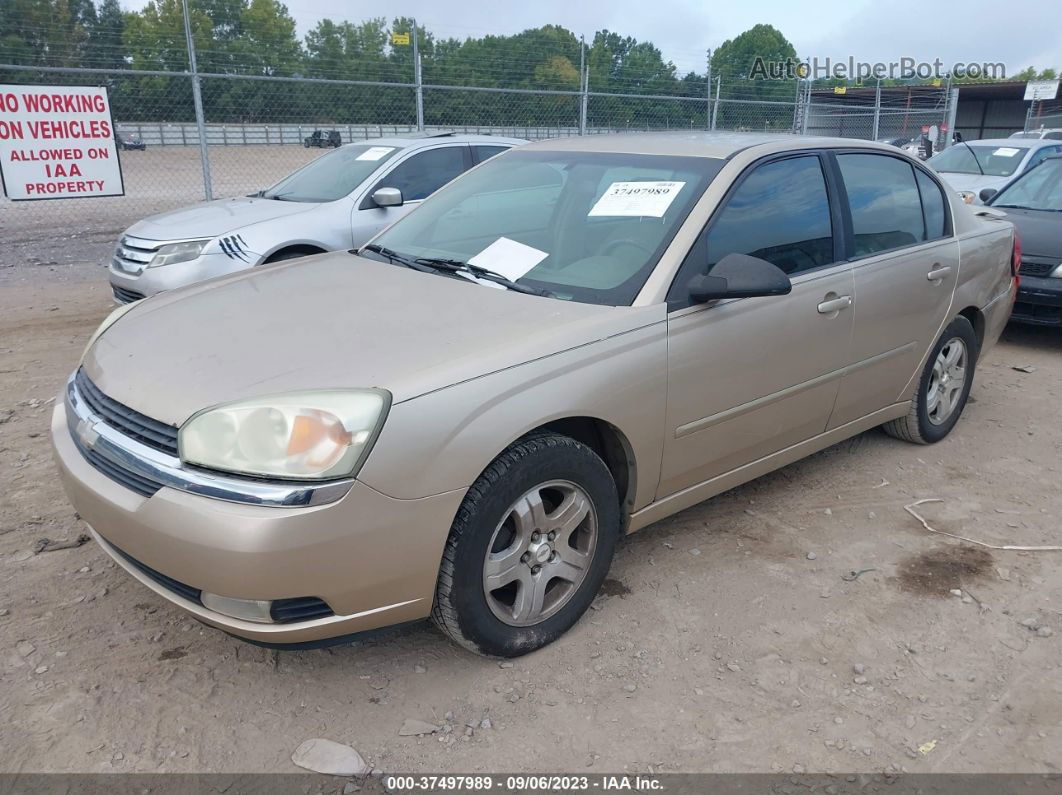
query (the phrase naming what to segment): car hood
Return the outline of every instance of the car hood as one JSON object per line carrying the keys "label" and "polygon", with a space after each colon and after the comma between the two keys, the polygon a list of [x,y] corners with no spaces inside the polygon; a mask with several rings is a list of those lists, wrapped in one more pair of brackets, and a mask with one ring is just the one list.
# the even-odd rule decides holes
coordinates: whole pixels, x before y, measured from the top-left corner
{"label": "car hood", "polygon": [[240,197],[203,203],[151,216],[138,222],[125,231],[129,235],[150,240],[170,240],[215,237],[255,223],[288,217],[309,211],[321,205],[316,203],[294,202],[258,198]]}
{"label": "car hood", "polygon": [[90,378],[110,397],[159,421],[179,425],[200,409],[235,400],[304,389],[375,387],[388,390],[396,403],[434,390],[619,334],[666,318],[663,307],[606,307],[522,294],[336,252],[260,268],[158,295],[139,303],[107,330],[88,351],[82,364]]}
{"label": "car hood", "polygon": [[1062,259],[1062,212],[1035,210],[1024,210],[1015,208],[997,207],[1006,214],[1006,219],[1014,223],[1021,241],[1023,254],[1048,258]]}

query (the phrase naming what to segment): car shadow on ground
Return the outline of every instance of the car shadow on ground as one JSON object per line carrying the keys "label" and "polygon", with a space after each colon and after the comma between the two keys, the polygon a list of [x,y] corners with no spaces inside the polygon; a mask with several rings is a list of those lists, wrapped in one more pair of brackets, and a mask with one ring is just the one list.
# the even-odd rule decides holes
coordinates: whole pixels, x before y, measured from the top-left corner
{"label": "car shadow on ground", "polygon": [[1012,322],[1007,325],[1001,337],[1001,341],[1033,349],[1048,351],[1062,351],[1062,328],[1039,326]]}

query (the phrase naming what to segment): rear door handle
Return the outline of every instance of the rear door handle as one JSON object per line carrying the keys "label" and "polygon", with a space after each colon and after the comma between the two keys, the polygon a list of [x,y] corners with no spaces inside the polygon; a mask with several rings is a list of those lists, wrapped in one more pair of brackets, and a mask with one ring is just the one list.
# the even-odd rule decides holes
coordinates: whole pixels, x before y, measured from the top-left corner
{"label": "rear door handle", "polygon": [[821,314],[831,314],[849,307],[852,303],[852,299],[850,295],[845,295],[819,303],[816,310]]}
{"label": "rear door handle", "polygon": [[944,266],[942,267],[935,267],[934,269],[927,273],[927,279],[934,282],[942,280],[952,272],[951,266]]}

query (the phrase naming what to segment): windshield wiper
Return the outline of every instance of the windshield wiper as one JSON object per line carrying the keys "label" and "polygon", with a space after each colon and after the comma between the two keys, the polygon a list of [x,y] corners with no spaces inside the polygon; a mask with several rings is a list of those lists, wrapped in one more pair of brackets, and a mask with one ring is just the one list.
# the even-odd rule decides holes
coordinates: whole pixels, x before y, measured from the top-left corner
{"label": "windshield wiper", "polygon": [[362,250],[373,252],[382,256],[392,263],[399,264],[414,270],[427,273],[434,273],[438,271],[434,268],[420,264],[414,260],[391,249],[374,243],[371,243],[364,246]]}
{"label": "windshield wiper", "polygon": [[501,285],[511,290],[526,294],[548,297],[555,297],[553,292],[528,285],[520,284],[495,271],[459,260],[446,258],[420,257],[413,261],[434,269],[454,273],[465,273],[480,279]]}

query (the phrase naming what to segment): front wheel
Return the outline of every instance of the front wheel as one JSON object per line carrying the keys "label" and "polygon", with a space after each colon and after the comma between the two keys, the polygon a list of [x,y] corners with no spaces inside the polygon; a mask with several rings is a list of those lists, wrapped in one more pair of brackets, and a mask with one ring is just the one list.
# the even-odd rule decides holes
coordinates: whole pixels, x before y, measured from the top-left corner
{"label": "front wheel", "polygon": [[979,348],[977,337],[971,324],[966,318],[959,316],[946,328],[928,357],[909,411],[905,417],[886,423],[883,427],[888,434],[906,441],[921,444],[935,443],[947,436],[957,422],[966,404],[972,384]]}
{"label": "front wheel", "polygon": [[456,642],[480,654],[514,658],[549,644],[574,625],[593,600],[609,568],[620,529],[619,499],[613,478],[604,462],[587,446],[560,434],[542,433],[520,439],[495,459],[470,488],[452,526],[443,554],[432,615],[436,624]]}

